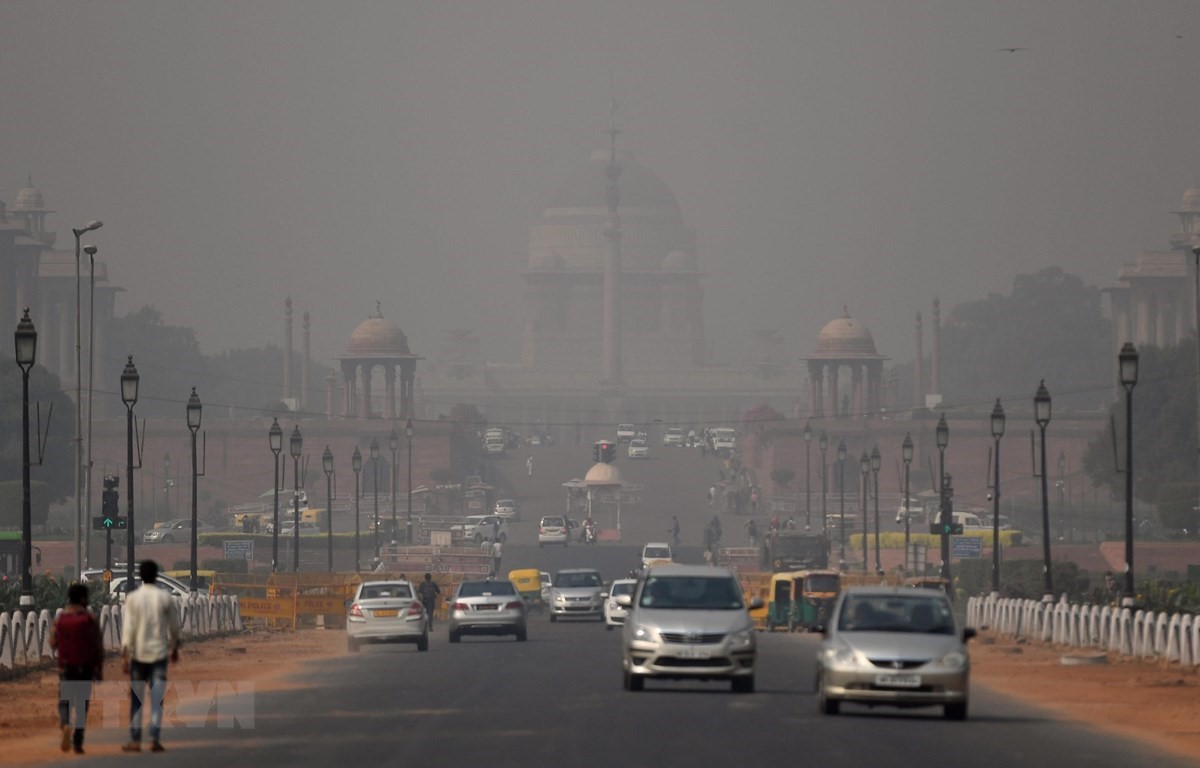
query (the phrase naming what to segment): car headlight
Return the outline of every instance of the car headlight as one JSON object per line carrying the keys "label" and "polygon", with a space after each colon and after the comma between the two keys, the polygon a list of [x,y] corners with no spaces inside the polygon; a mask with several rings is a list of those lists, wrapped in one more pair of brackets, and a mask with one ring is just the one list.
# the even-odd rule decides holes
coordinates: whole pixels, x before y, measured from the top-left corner
{"label": "car headlight", "polygon": [[632,637],[634,640],[649,641],[655,640],[653,631],[651,629],[641,625],[635,625],[632,629]]}
{"label": "car headlight", "polygon": [[956,650],[948,653],[936,661],[934,665],[949,669],[959,669],[965,666],[967,662],[967,657],[965,653]]}
{"label": "car headlight", "polygon": [[828,663],[835,666],[839,666],[852,665],[856,659],[856,654],[849,646],[837,646],[827,649],[825,652]]}
{"label": "car headlight", "polygon": [[735,647],[742,647],[751,645],[754,640],[754,635],[752,629],[748,629],[735,633],[730,636],[731,644]]}
{"label": "car headlight", "polygon": [[566,598],[560,593],[555,593],[553,598],[556,603],[566,603]]}

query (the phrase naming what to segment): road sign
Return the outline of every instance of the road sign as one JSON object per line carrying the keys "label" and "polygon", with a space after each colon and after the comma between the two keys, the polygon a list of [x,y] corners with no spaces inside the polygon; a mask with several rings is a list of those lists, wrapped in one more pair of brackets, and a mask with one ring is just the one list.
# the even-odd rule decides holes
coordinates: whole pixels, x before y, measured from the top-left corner
{"label": "road sign", "polygon": [[979,559],[982,555],[982,538],[975,536],[952,536],[950,541],[951,557],[959,559]]}
{"label": "road sign", "polygon": [[251,538],[244,540],[224,540],[224,559],[229,560],[253,560],[254,554],[254,542]]}
{"label": "road sign", "polygon": [[103,516],[93,516],[93,530],[102,530],[127,529],[127,518],[123,516]]}

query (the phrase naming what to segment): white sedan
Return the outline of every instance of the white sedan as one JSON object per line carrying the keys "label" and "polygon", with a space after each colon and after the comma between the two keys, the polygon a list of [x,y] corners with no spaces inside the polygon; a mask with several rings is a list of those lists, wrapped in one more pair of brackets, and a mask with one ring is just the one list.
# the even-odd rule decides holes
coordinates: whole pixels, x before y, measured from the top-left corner
{"label": "white sedan", "polygon": [[406,581],[367,581],[360,585],[348,609],[346,629],[348,650],[356,653],[364,642],[389,642],[414,643],[419,651],[427,651],[429,641],[428,618],[423,605],[415,595],[411,584]]}
{"label": "white sedan", "polygon": [[636,579],[619,579],[613,581],[605,598],[604,609],[604,618],[607,630],[611,631],[614,627],[623,625],[628,613],[628,608],[622,606],[618,603],[616,598],[621,595],[632,595],[637,583]]}
{"label": "white sedan", "polygon": [[629,458],[648,458],[648,448],[647,441],[639,438],[631,441],[627,450],[627,454]]}

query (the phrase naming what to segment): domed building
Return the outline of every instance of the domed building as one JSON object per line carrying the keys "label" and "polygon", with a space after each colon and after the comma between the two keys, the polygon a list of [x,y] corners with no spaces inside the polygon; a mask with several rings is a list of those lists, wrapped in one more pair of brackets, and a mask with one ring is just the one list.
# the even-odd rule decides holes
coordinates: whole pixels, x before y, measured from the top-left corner
{"label": "domed building", "polygon": [[[345,354],[339,356],[344,384],[343,416],[364,419],[381,417],[389,420],[397,418],[406,419],[414,416],[413,402],[416,360],[424,359],[410,352],[407,337],[399,327],[384,318],[378,301],[376,311],[356,327],[349,340]],[[385,387],[384,414],[374,414],[371,409],[373,372],[377,367],[382,369]],[[398,369],[400,376],[399,409],[397,407],[396,375]]]}
{"label": "domed building", "polygon": [[[806,360],[809,374],[809,416],[814,418],[848,416],[867,416],[878,412],[882,404],[882,385],[883,363],[887,358],[878,354],[873,337],[865,326],[850,316],[848,309],[844,307],[842,315],[826,323],[819,333],[815,350]],[[841,368],[850,368],[850,393],[842,393],[839,384]]]}

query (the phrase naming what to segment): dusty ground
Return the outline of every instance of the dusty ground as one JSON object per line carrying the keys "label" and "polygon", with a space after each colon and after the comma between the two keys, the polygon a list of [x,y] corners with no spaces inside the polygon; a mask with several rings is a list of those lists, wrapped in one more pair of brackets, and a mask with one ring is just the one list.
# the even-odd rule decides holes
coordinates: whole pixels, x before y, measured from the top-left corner
{"label": "dusty ground", "polygon": [[[1017,643],[985,633],[972,644],[974,681],[1056,712],[1059,716],[1157,745],[1176,754],[1200,760],[1200,675],[1177,665],[1128,661],[1111,656],[1105,665],[1067,666],[1062,663],[1065,650]],[[312,630],[298,633],[255,633],[187,645],[180,663],[171,669],[171,680],[196,682],[252,680],[256,691],[277,690],[296,685],[288,679],[304,662],[344,652],[343,633]],[[25,678],[0,682],[0,743],[6,765],[32,765],[60,758],[56,715],[57,679],[50,671],[33,673]],[[94,738],[97,725],[120,728],[124,715],[110,712],[102,705],[91,712],[88,754],[117,753],[120,741],[107,734]],[[166,735],[167,745],[186,746],[186,730]],[[123,680],[115,658],[106,667],[107,681]],[[167,714],[187,703],[168,696]],[[118,699],[121,714],[128,709],[124,697]]]}

